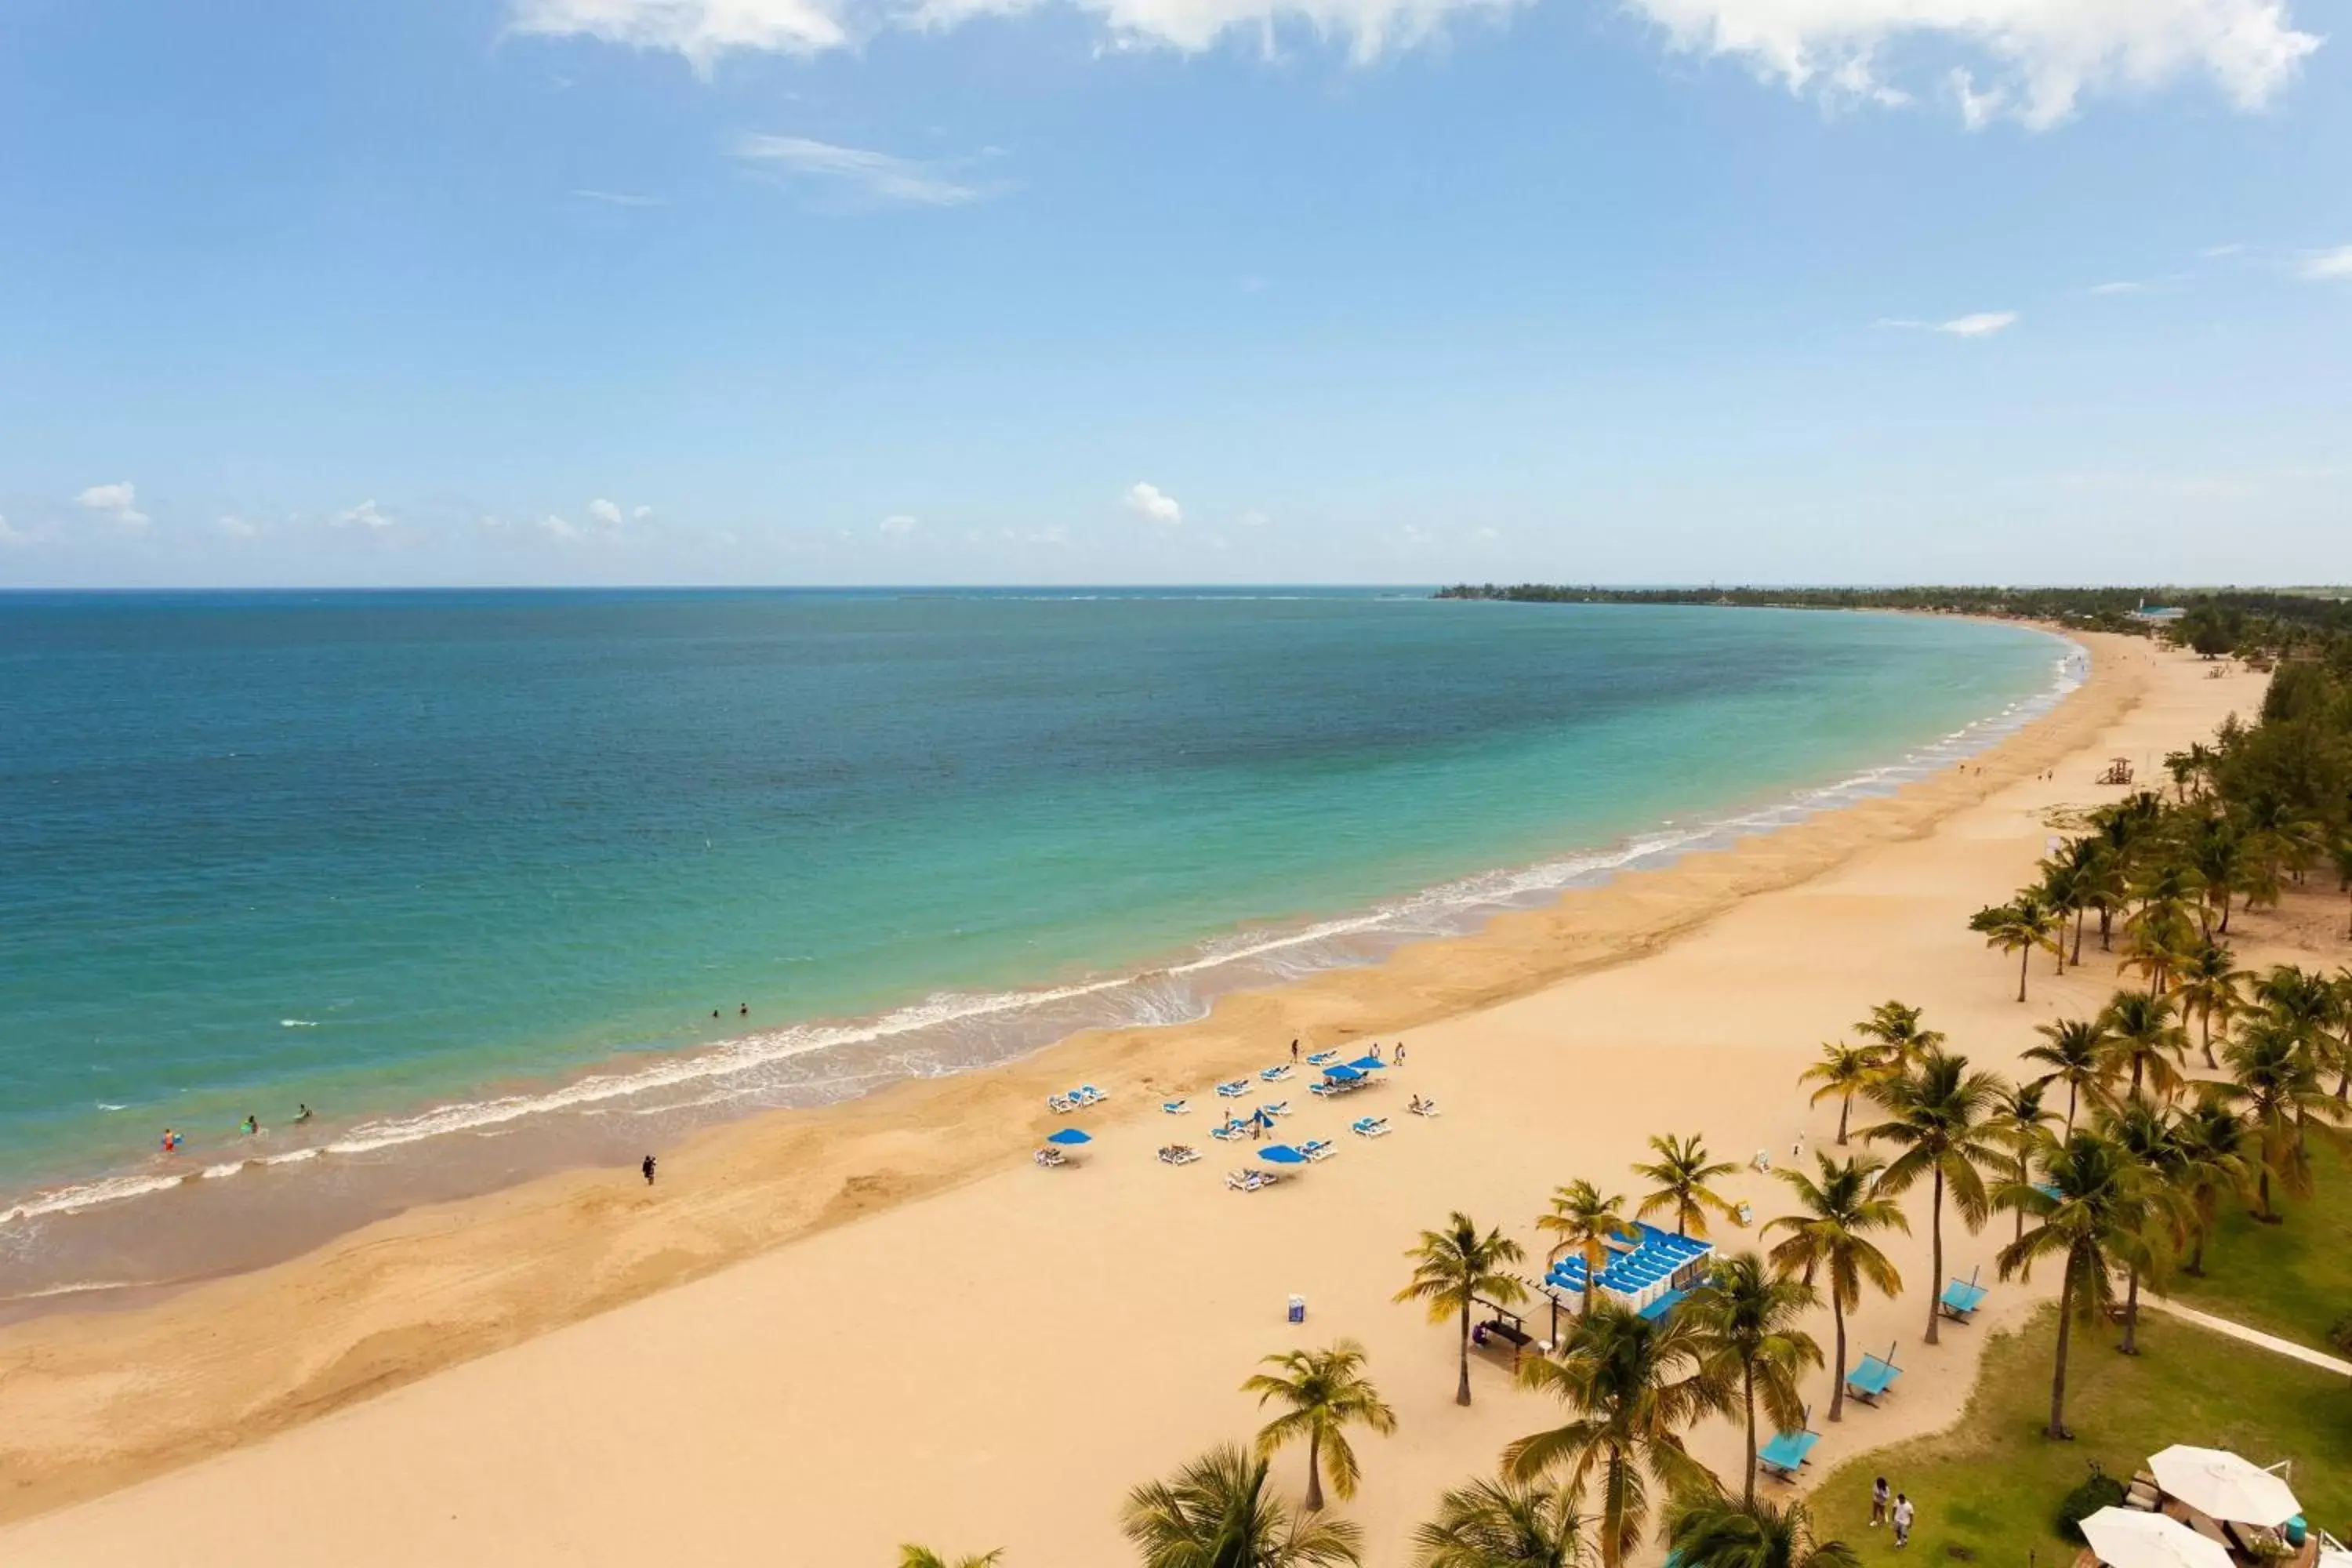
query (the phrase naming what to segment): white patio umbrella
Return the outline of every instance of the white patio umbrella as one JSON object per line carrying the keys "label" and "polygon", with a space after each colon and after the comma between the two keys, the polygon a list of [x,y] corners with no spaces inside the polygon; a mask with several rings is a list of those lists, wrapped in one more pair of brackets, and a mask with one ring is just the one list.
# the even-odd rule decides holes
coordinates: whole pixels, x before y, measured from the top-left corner
{"label": "white patio umbrella", "polygon": [[2231,1555],[2221,1545],[2199,1535],[2187,1526],[2165,1516],[2110,1506],[2083,1519],[2081,1528],[2097,1559],[2110,1568],[2232,1568]]}
{"label": "white patio umbrella", "polygon": [[2218,1521],[2276,1527],[2302,1510],[2284,1480],[2230,1451],[2175,1445],[2154,1456],[2149,1465],[2161,1490]]}

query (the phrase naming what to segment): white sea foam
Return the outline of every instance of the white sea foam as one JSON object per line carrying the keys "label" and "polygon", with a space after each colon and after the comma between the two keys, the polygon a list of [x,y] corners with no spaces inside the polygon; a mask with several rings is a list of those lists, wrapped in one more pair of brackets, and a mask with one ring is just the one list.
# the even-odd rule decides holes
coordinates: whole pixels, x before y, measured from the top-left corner
{"label": "white sea foam", "polygon": [[291,1028],[314,1028],[320,1026],[316,1021],[295,1018],[285,1018],[280,1020],[281,1027]]}
{"label": "white sea foam", "polygon": [[[1216,992],[1188,982],[1223,970],[1238,973],[1237,984],[1267,984],[1343,964],[1369,962],[1404,940],[1471,931],[1501,910],[1538,907],[1570,889],[1598,883],[1619,870],[1665,864],[1694,850],[1717,847],[1861,799],[1885,795],[1984,749],[2050,709],[2082,683],[2087,672],[2087,652],[2063,638],[2051,686],[1898,759],[1746,811],[1639,835],[1610,847],[1458,878],[1346,916],[1291,930],[1244,931],[1203,942],[1191,957],[1164,967],[1032,990],[973,994],[942,994],[863,1021],[793,1026],[749,1035],[712,1048],[619,1071],[594,1072],[543,1091],[436,1106],[415,1113],[362,1121],[328,1144],[203,1168],[202,1179],[223,1179],[251,1167],[373,1153],[458,1132],[490,1137],[526,1119],[561,1112],[667,1114],[741,1101],[742,1095],[720,1082],[821,1053],[904,1040],[909,1048],[885,1068],[795,1080],[797,1092],[850,1091],[890,1078],[951,1074],[1046,1043],[1040,1037],[990,1054],[943,1056],[922,1040],[998,1026],[1024,1014],[1068,1015],[1070,1027],[1175,1025],[1204,1016]],[[0,1214],[0,1223],[69,1212],[167,1190],[191,1176],[116,1176],[36,1195]],[[641,1108],[613,1104],[689,1086],[701,1092]],[[1102,1001],[1095,1012],[1079,1015],[1067,1005]],[[284,1019],[286,1027],[314,1027],[310,1020]]]}

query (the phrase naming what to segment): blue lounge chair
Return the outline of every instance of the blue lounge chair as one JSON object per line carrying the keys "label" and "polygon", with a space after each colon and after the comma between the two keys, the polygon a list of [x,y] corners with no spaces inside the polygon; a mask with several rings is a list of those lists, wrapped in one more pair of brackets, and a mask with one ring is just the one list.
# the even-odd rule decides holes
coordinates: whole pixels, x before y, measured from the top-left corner
{"label": "blue lounge chair", "polygon": [[1219,1096],[1226,1098],[1241,1098],[1250,1091],[1251,1084],[1245,1079],[1217,1084],[1216,1092]]}
{"label": "blue lounge chair", "polygon": [[1966,1323],[1982,1304],[1988,1294],[1987,1289],[1977,1282],[1979,1270],[1972,1269],[1970,1278],[1965,1282],[1955,1277],[1949,1282],[1939,1299],[1938,1309],[1942,1315],[1955,1321]]}
{"label": "blue lounge chair", "polygon": [[1287,1064],[1281,1064],[1261,1070],[1258,1075],[1261,1080],[1266,1082],[1276,1082],[1287,1077],[1294,1069]]}
{"label": "blue lounge chair", "polygon": [[1820,1439],[1820,1434],[1810,1429],[1808,1410],[1806,1425],[1799,1430],[1779,1432],[1757,1452],[1759,1467],[1766,1473],[1786,1481],[1795,1481],[1800,1469],[1810,1461],[1810,1454]]}
{"label": "blue lounge chair", "polygon": [[1847,1390],[1859,1399],[1875,1405],[1902,1373],[1894,1361],[1896,1346],[1890,1342],[1890,1350],[1884,1357],[1869,1353],[1847,1376]]}
{"label": "blue lounge chair", "polygon": [[1328,1050],[1309,1055],[1306,1059],[1310,1066],[1322,1067],[1337,1059],[1340,1053],[1336,1050]]}

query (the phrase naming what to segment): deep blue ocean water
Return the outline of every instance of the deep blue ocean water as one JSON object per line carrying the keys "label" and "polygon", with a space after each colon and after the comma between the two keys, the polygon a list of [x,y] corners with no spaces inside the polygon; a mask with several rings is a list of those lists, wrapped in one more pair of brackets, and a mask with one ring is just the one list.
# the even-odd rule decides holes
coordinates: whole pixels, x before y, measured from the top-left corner
{"label": "deep blue ocean water", "polygon": [[1218,984],[1262,983],[1542,897],[1634,848],[1675,846],[1712,822],[1898,763],[2048,690],[2065,646],[2021,628],[1861,614],[1444,603],[1391,595],[673,593],[0,596],[0,1194],[143,1168],[165,1123],[188,1134],[194,1158],[232,1150],[247,1110],[280,1130],[299,1100],[321,1111],[311,1138],[360,1149],[537,1113],[545,1092],[599,1068],[585,1099],[789,1097],[839,1045],[895,1040],[885,1071],[936,1071],[1001,1056],[1085,1022],[1185,1016]]}

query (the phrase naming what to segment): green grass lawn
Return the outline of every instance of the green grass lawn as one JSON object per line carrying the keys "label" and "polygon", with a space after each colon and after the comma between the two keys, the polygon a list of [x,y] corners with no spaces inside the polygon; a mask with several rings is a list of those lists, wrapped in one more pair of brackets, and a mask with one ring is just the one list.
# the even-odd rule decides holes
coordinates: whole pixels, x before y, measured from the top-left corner
{"label": "green grass lawn", "polygon": [[2225,1211],[2207,1251],[2205,1279],[2176,1274],[2167,1284],[2168,1293],[2198,1309],[2326,1352],[2328,1328],[2352,1310],[2352,1161],[2332,1150],[2315,1150],[2315,1195],[2308,1201],[2284,1199],[2276,1205],[2286,1219],[2281,1226],[2260,1226],[2250,1217],[2250,1205],[2237,1205]]}
{"label": "green grass lawn", "polygon": [[[2120,1356],[2113,1329],[2075,1330],[2067,1416],[2077,1440],[2054,1443],[2044,1438],[2055,1315],[2046,1309],[2021,1332],[1995,1336],[1958,1429],[1859,1456],[1829,1475],[1811,1499],[1820,1535],[1851,1542],[1873,1568],[1916,1568],[1972,1562],[1996,1568],[2066,1568],[2080,1546],[2059,1536],[2054,1515],[2064,1494],[2086,1477],[2091,1460],[2125,1483],[2153,1452],[2176,1442],[2231,1448],[2261,1465],[2293,1458],[2292,1483],[2311,1521],[2343,1538],[2352,1530],[2352,1382],[2150,1313],[2142,1320],[2140,1357]],[[1871,1479],[1881,1473],[1919,1510],[1911,1546],[1898,1554],[1887,1528],[1867,1529]],[[1866,1432],[1872,1410],[1849,1405],[1846,1424]]]}

